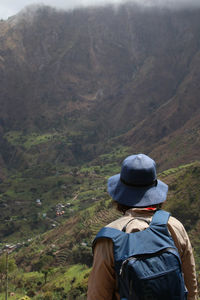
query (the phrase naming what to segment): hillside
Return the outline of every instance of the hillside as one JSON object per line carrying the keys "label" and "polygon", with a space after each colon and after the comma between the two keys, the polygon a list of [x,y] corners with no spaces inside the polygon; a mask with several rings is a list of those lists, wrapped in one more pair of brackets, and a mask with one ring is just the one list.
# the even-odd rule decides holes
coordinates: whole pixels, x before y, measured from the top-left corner
{"label": "hillside", "polygon": [[131,153],[144,153],[156,160],[161,179],[169,184],[170,188],[166,209],[183,222],[190,235],[194,247],[198,273],[200,272],[199,216],[200,134],[200,108],[199,104],[200,60],[200,8],[173,9],[154,7],[144,7],[127,3],[115,7],[111,5],[63,11],[44,6],[37,7],[32,6],[5,21],[0,21],[0,238],[0,254],[6,243],[14,245],[15,250],[9,256],[11,260],[10,289],[16,289],[16,300],[27,293],[31,299],[84,299],[91,262],[91,241],[100,227],[119,216],[111,207],[111,201],[106,191],[107,178],[119,171],[122,160]]}
{"label": "hillside", "polygon": [[[73,164],[92,159],[97,155],[107,151],[119,144],[131,146],[132,151],[150,153],[164,168],[173,167],[176,162],[181,163],[198,159],[199,135],[199,107],[198,103],[199,87],[199,34],[200,24],[199,19],[200,9],[171,10],[158,8],[147,9],[131,4],[127,4],[114,8],[110,6],[75,10],[70,12],[59,11],[46,7],[35,8],[31,7],[18,15],[0,23],[0,126],[1,136],[0,141],[1,157],[0,162],[3,169],[19,169],[29,168],[41,162]],[[182,144],[190,144],[191,135],[184,132],[192,132],[195,142],[189,150],[183,151]],[[170,154],[176,155],[176,151],[181,153],[180,158],[173,161]],[[170,146],[171,139],[175,140],[179,136],[178,145]],[[160,149],[167,154],[161,159],[159,153]],[[5,170],[0,175],[3,179],[6,175]]]}
{"label": "hillside", "polygon": [[[111,207],[111,200],[102,188],[99,192],[100,197],[90,205],[90,207],[73,217],[63,224],[52,230],[42,235],[36,237],[11,254],[15,259],[17,264],[17,273],[15,268],[13,275],[15,279],[11,281],[11,287],[15,286],[16,295],[20,295],[23,292],[28,294],[33,299],[38,299],[37,296],[44,297],[57,297],[57,299],[85,299],[85,295],[87,287],[87,281],[92,261],[91,242],[93,238],[100,228],[120,216],[115,209]],[[198,183],[200,172],[200,163],[196,162],[188,165],[184,165],[171,169],[165,171],[158,176],[169,185],[169,193],[164,208],[172,213],[172,215],[178,218],[182,221],[189,234],[194,248],[198,275],[200,270],[200,259],[199,222],[200,218],[199,211],[199,194],[200,192]],[[102,179],[107,177],[107,172],[119,171],[120,167],[116,165],[115,171],[108,162],[105,165],[106,169],[102,169]],[[84,171],[88,179],[94,172],[96,167],[95,165]],[[96,189],[96,180],[90,184],[93,191]],[[47,272],[47,278],[44,277],[45,271]],[[23,280],[23,290],[20,283]],[[83,196],[83,191],[79,197]]]}

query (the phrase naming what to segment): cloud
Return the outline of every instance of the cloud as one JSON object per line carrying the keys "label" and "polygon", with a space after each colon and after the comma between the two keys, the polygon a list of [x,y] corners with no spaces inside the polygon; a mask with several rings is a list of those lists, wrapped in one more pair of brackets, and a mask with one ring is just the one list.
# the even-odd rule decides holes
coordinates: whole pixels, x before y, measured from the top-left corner
{"label": "cloud", "polygon": [[[21,10],[28,5],[35,4],[42,4],[51,6],[63,9],[70,9],[82,6],[92,6],[110,3],[114,3],[114,4],[127,2],[124,0],[41,0],[19,0],[15,1],[11,0],[1,0],[0,7],[0,18],[6,19],[10,16],[17,14]],[[200,7],[200,0],[129,0],[132,2],[146,6],[162,6],[171,8],[186,7]]]}

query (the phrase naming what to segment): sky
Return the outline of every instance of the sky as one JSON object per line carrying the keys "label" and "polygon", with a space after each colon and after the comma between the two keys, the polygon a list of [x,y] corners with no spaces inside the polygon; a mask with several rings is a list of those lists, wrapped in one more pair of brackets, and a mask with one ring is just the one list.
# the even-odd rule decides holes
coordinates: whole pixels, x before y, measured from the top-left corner
{"label": "sky", "polygon": [[[64,9],[70,9],[75,8],[81,6],[96,5],[109,3],[113,3],[126,2],[125,0],[0,0],[0,19],[7,19],[7,18],[16,14],[21,10],[27,6],[29,5],[36,4],[41,4],[48,5],[59,8]],[[151,6],[153,4],[154,5],[175,6],[182,6],[186,5],[193,6],[191,5],[199,6],[200,8],[200,0],[130,0],[133,2],[140,3],[143,5]]]}

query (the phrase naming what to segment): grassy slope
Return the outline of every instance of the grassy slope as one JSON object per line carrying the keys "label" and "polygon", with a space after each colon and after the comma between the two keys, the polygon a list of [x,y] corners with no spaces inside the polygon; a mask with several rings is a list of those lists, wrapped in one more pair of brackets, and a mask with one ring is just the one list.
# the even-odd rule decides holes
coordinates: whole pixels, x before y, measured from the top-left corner
{"label": "grassy slope", "polygon": [[[91,249],[91,241],[100,228],[120,215],[111,207],[111,202],[105,188],[107,177],[119,171],[119,161],[124,152],[120,148],[118,152],[102,156],[92,165],[88,165],[79,169],[79,177],[84,174],[84,178],[76,195],[76,202],[83,205],[80,211],[66,221],[61,222],[62,224],[55,229],[49,231],[43,235],[38,235],[29,245],[28,243],[14,254],[19,269],[15,276],[16,280],[11,283],[17,287],[16,291],[20,293],[28,293],[34,299],[66,299],[76,299],[82,295],[83,299],[87,288],[87,280],[92,260]],[[199,209],[200,203],[200,192],[198,183],[200,172],[200,162],[195,162],[191,164],[168,170],[159,175],[159,178],[169,184],[169,192],[168,199],[165,205],[165,209],[169,211],[183,222],[190,236],[194,249],[198,274],[200,270],[200,241],[199,237],[200,215]],[[46,268],[49,276],[45,285],[43,273]],[[110,165],[111,157],[115,164]],[[36,292],[43,298],[36,297]],[[30,280],[31,275],[34,279]],[[19,284],[23,281],[22,285]]]}
{"label": "grassy slope", "polygon": [[[0,227],[0,240],[6,242],[23,242],[36,234],[44,233],[46,230],[51,229],[52,224],[59,224],[66,220],[71,216],[84,209],[97,201],[105,197],[106,181],[106,177],[110,174],[118,171],[118,167],[121,161],[130,151],[126,148],[118,147],[115,151],[109,154],[100,156],[96,161],[81,166],[73,167],[65,167],[65,164],[49,164],[41,162],[35,163],[30,167],[19,172],[11,173],[9,177],[0,184],[0,204],[1,208],[0,215],[1,222]],[[62,217],[56,217],[56,206],[59,202],[66,207],[62,208],[65,212]],[[42,205],[38,206],[35,201],[41,199]]]}

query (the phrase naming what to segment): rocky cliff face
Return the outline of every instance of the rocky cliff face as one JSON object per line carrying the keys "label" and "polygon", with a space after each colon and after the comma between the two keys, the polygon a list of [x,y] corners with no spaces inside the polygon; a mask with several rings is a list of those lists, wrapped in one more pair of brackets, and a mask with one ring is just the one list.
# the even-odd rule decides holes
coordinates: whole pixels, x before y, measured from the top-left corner
{"label": "rocky cliff face", "polygon": [[[142,152],[150,153],[164,166],[170,166],[169,153],[177,154],[179,162],[198,158],[199,138],[199,77],[200,53],[199,38],[200,22],[200,9],[192,10],[146,9],[130,4],[126,4],[114,9],[112,6],[76,10],[69,12],[59,12],[47,7],[27,11],[0,23],[0,103],[1,161],[8,167],[26,166],[42,160],[53,162],[57,159],[61,161],[77,163],[77,159],[89,159],[104,151],[111,139],[114,147],[119,143],[131,146],[134,152]],[[40,141],[34,144],[34,133]],[[167,155],[160,159],[160,150]],[[185,145],[189,145],[187,152],[183,151]]]}

